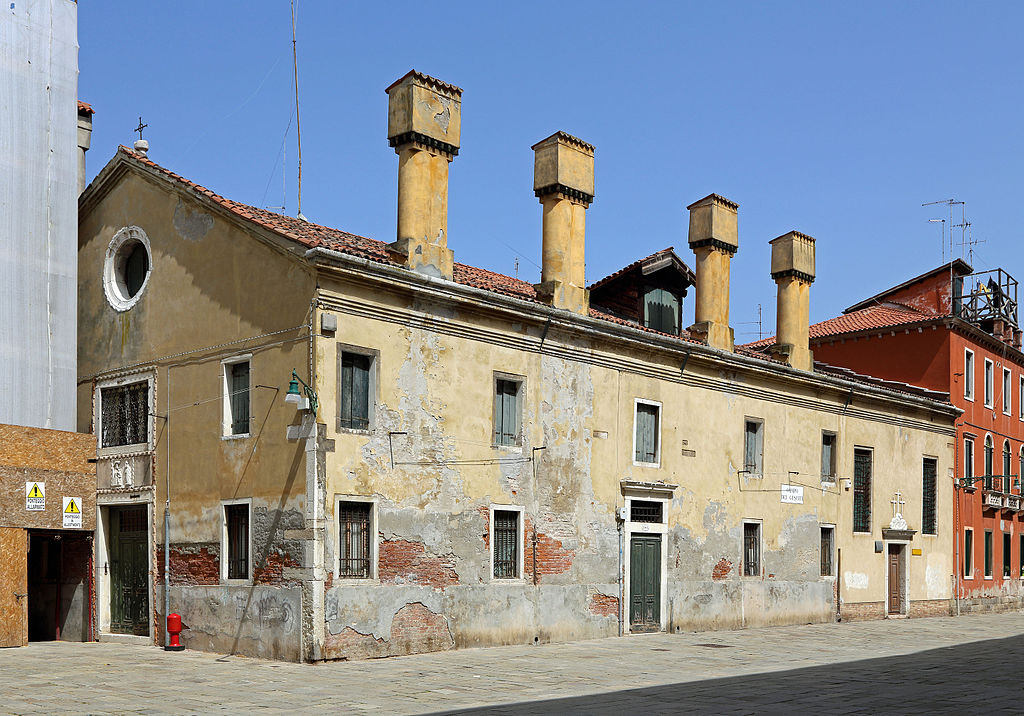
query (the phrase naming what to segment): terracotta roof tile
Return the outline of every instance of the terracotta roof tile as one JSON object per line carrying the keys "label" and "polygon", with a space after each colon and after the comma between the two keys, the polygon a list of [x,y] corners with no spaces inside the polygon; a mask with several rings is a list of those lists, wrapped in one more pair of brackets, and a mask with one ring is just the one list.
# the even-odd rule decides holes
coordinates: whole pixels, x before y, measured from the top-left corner
{"label": "terracotta roof tile", "polygon": [[634,269],[647,261],[655,259],[665,254],[674,253],[674,247],[670,246],[638,260],[633,262],[626,266],[591,284],[588,289],[592,290],[599,287],[612,280]]}
{"label": "terracotta roof tile", "polygon": [[86,114],[91,115],[95,114],[95,110],[87,103],[80,100],[77,101],[78,113],[81,114]]}
{"label": "terracotta roof tile", "polygon": [[[823,338],[868,330],[891,328],[936,317],[934,314],[927,314],[905,305],[892,303],[874,305],[811,325],[810,330],[810,339]],[[743,346],[752,349],[762,349],[775,344],[775,336],[746,344]]]}

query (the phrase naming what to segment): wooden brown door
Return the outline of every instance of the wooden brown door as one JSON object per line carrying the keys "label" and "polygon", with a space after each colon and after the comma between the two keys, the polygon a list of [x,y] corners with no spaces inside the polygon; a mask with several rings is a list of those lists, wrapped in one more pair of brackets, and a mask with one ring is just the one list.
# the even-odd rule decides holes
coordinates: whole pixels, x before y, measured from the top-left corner
{"label": "wooden brown door", "polygon": [[888,614],[903,614],[903,593],[902,546],[888,545]]}
{"label": "wooden brown door", "polygon": [[20,528],[0,527],[0,647],[24,646],[28,644],[27,613],[28,596],[27,550],[28,544],[26,530]]}

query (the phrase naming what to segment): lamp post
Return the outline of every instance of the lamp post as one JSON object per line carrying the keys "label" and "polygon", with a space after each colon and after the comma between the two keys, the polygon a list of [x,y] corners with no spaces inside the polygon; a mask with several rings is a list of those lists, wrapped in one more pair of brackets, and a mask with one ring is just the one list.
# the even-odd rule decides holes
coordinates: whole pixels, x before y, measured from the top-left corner
{"label": "lamp post", "polygon": [[[318,398],[316,392],[300,378],[294,369],[285,398],[285,402],[295,403],[299,410],[306,409],[310,409],[315,417],[318,407]],[[299,388],[300,383],[304,391],[305,397]]]}

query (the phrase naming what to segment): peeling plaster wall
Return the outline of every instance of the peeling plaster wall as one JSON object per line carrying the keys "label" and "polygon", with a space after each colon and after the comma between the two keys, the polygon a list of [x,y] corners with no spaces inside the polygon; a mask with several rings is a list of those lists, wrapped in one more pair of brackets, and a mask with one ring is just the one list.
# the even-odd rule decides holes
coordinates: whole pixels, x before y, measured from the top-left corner
{"label": "peeling plaster wall", "polygon": [[[663,547],[666,576],[664,629],[675,631],[828,621],[836,616],[835,579],[820,576],[820,525],[834,524],[845,570],[853,565],[865,575],[862,592],[840,596],[854,602],[884,599],[885,561],[872,548],[890,517],[892,492],[902,489],[912,530],[920,520],[921,458],[937,456],[942,477],[952,464],[950,418],[875,402],[844,408],[844,393],[768,371],[725,369],[724,364],[693,358],[682,378],[677,355],[620,341],[606,343],[556,329],[544,334],[543,323],[496,316],[480,305],[416,298],[378,286],[321,278],[322,312],[337,315],[338,333],[317,340],[317,371],[329,436],[336,447],[325,459],[327,600],[324,658],[349,659],[461,647],[612,636],[619,631],[620,561],[616,509],[624,505],[622,480],[678,483],[669,505]],[[378,555],[372,580],[336,579],[338,540],[337,499],[375,499]],[[839,477],[852,476],[853,446],[872,446],[876,454],[872,535],[852,535],[852,492],[820,484],[821,430],[838,433]],[[949,599],[951,533],[943,516],[951,513],[952,490],[939,480],[940,535],[913,541],[925,554],[910,558],[910,601]],[[369,431],[338,429],[340,348],[374,355],[374,404]],[[514,505],[523,509],[523,572],[520,580],[491,579],[489,516],[491,505]],[[524,381],[522,446],[510,448],[492,446],[494,374],[519,376]],[[662,404],[661,461],[657,468],[633,462],[634,401],[637,397]],[[742,476],[744,417],[765,420],[764,477]],[[763,575],[742,577],[743,520],[762,522]],[[433,622],[411,636],[394,622],[413,605]],[[806,484],[803,504],[781,504],[780,485],[787,482]],[[917,420],[912,428],[890,424]]]}

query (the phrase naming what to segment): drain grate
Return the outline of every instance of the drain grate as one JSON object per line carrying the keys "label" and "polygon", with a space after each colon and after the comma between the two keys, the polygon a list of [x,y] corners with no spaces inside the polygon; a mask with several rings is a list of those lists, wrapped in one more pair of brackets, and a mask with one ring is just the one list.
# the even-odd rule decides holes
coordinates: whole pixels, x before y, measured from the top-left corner
{"label": "drain grate", "polygon": [[695,645],[699,647],[712,648],[732,648],[732,645],[723,644],[719,643],[701,643]]}
{"label": "drain grate", "polygon": [[671,649],[661,648],[653,648],[650,650],[660,652],[669,652],[670,650]]}

